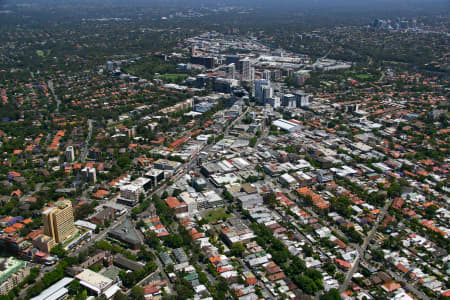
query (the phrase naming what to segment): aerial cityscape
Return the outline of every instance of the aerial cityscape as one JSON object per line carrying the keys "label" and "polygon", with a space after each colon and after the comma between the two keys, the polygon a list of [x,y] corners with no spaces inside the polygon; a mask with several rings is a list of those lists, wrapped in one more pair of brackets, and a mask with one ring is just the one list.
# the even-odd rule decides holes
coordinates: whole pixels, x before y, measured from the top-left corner
{"label": "aerial cityscape", "polygon": [[450,144],[449,107],[450,85],[450,2],[443,0],[358,1],[354,0],[281,1],[257,0],[129,0],[0,0],[0,300],[125,299],[144,300],[221,299],[376,300],[450,299]]}

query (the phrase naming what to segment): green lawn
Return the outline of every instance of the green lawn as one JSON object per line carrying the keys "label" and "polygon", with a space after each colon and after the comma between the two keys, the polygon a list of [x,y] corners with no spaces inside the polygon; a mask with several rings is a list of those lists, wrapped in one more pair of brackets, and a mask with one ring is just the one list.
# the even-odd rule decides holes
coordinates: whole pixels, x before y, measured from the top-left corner
{"label": "green lawn", "polygon": [[369,74],[361,74],[354,76],[358,79],[363,80],[372,79],[373,77],[373,75]]}
{"label": "green lawn", "polygon": [[186,74],[165,74],[163,75],[159,75],[157,78],[161,79],[165,81],[171,81],[184,80],[189,76]]}
{"label": "green lawn", "polygon": [[219,208],[219,209],[209,211],[204,214],[203,217],[208,223],[215,222],[216,222],[225,218],[225,219],[229,217],[229,213],[228,215],[223,208]]}
{"label": "green lawn", "polygon": [[44,57],[45,55],[44,51],[40,50],[36,50],[36,54],[40,57]]}

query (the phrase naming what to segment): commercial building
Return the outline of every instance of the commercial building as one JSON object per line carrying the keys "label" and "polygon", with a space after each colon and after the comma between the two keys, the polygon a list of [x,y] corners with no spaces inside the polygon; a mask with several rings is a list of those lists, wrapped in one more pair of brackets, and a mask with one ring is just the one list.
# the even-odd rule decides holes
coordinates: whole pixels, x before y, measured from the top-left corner
{"label": "commercial building", "polygon": [[174,173],[180,168],[182,164],[180,162],[172,161],[165,159],[158,159],[153,165],[154,168],[157,169],[167,171]]}
{"label": "commercial building", "polygon": [[40,250],[46,253],[49,253],[54,246],[56,246],[55,240],[51,237],[44,234],[40,234],[40,235],[33,239],[32,244]]}
{"label": "commercial building", "polygon": [[240,204],[242,205],[243,209],[247,209],[252,208],[259,206],[261,206],[263,203],[263,199],[261,195],[257,194],[248,194],[250,195],[245,194],[243,195],[242,195],[237,198]]}
{"label": "commercial building", "polygon": [[189,215],[193,215],[193,214],[197,213],[198,209],[198,204],[196,198],[194,198],[191,194],[187,192],[184,192],[179,195],[179,196],[181,200],[185,203],[187,207],[187,211]]}
{"label": "commercial building", "polygon": [[198,65],[202,65],[209,69],[214,68],[216,65],[216,59],[213,57],[208,57],[192,56],[190,60],[190,63]]}
{"label": "commercial building", "polygon": [[299,130],[302,128],[301,125],[289,120],[280,119],[275,121],[271,124],[281,129],[290,132],[294,132]]}
{"label": "commercial building", "polygon": [[55,206],[48,208],[43,212],[44,234],[54,239],[55,242],[58,243],[65,241],[69,237],[76,233],[77,231],[74,224],[74,220],[72,204],[70,200],[63,201],[57,202]]}
{"label": "commercial building", "polygon": [[39,295],[33,298],[30,299],[32,300],[53,300],[66,299],[69,291],[68,291],[67,287],[74,279],[75,278],[65,277],[64,278],[60,280],[45,290]]}
{"label": "commercial building", "polygon": [[244,59],[239,61],[239,68],[241,76],[241,80],[244,81],[250,81],[251,79],[251,67],[250,60],[248,59]]}
{"label": "commercial building", "polygon": [[135,228],[134,224],[129,220],[127,219],[118,225],[111,231],[109,232],[109,236],[122,242],[127,243],[130,247],[131,248],[135,250],[140,249],[143,243],[140,235]]}
{"label": "commercial building", "polygon": [[292,94],[284,94],[282,100],[282,105],[283,107],[292,108],[296,108],[297,106],[296,100],[296,96]]}
{"label": "commercial building", "polygon": [[145,174],[145,177],[150,179],[153,186],[156,186],[160,181],[164,180],[164,171],[162,170],[156,169],[152,169]]}
{"label": "commercial building", "polygon": [[304,108],[309,106],[309,103],[311,95],[303,92],[302,91],[298,91],[293,95],[295,95],[296,101],[296,107]]}
{"label": "commercial building", "polygon": [[139,200],[139,196],[144,193],[144,191],[143,187],[135,184],[126,184],[128,185],[121,186],[120,189],[120,198],[117,200],[121,203],[132,206],[136,204]]}
{"label": "commercial building", "polygon": [[7,258],[0,258],[0,295],[4,295],[9,293],[10,291],[24,280],[26,276],[28,276],[30,272],[30,268],[28,267],[26,262],[18,260],[13,257]]}
{"label": "commercial building", "polygon": [[266,87],[269,88],[269,91],[266,91],[266,93],[267,99],[272,97],[273,90],[270,90],[270,80],[264,79],[256,79],[254,83],[255,94],[255,98],[258,102],[263,103],[264,101],[264,93],[263,89]]}
{"label": "commercial building", "polygon": [[85,287],[94,293],[98,296],[105,295],[107,299],[111,298],[120,288],[114,283],[114,281],[104,276],[89,269],[83,269],[85,270],[74,277],[79,280],[81,285]]}

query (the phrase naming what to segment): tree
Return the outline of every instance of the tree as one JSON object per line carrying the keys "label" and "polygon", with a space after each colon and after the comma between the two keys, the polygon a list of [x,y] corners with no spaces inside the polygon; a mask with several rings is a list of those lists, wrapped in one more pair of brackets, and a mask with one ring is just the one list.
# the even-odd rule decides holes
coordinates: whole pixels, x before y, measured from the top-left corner
{"label": "tree", "polygon": [[117,165],[121,168],[124,169],[129,168],[129,167],[131,163],[131,159],[129,157],[125,156],[121,156],[117,161]]}
{"label": "tree", "polygon": [[389,196],[389,197],[393,198],[394,197],[399,197],[401,194],[401,187],[396,181],[392,182],[390,187],[389,187],[387,191]]}
{"label": "tree", "polygon": [[86,300],[88,296],[87,293],[88,292],[84,289],[81,293],[77,294],[75,298],[73,299],[78,300]]}
{"label": "tree", "polygon": [[273,193],[268,193],[264,195],[263,198],[264,203],[270,206],[275,206],[276,204],[276,195]]}
{"label": "tree", "polygon": [[231,254],[234,256],[242,257],[243,254],[245,250],[245,246],[242,243],[238,242],[239,243],[234,243],[231,248]]}
{"label": "tree", "polygon": [[149,247],[154,248],[155,248],[159,247],[160,243],[160,241],[157,235],[154,231],[148,231],[144,234],[145,240],[145,241]]}
{"label": "tree", "polygon": [[72,295],[77,295],[81,293],[85,289],[81,285],[79,281],[80,280],[74,280],[70,283],[69,288],[69,293]]}
{"label": "tree", "polygon": [[64,250],[62,246],[62,245],[59,244],[57,245],[51,249],[50,253],[53,255],[59,256],[57,257],[59,258],[63,258],[67,255],[67,251]]}
{"label": "tree", "polygon": [[326,293],[320,297],[320,300],[341,300],[341,297],[338,290],[334,288],[332,288]]}
{"label": "tree", "polygon": [[186,280],[184,278],[180,280],[175,284],[175,290],[178,296],[177,295],[177,299],[188,299],[194,296],[191,283]]}
{"label": "tree", "polygon": [[131,290],[130,295],[131,297],[129,298],[136,300],[144,300],[145,298],[144,294],[144,290],[143,288],[138,286],[134,286]]}
{"label": "tree", "polygon": [[125,295],[120,291],[118,291],[114,296],[114,300],[128,300],[128,297]]}
{"label": "tree", "polygon": [[168,246],[172,248],[178,248],[182,246],[183,246],[183,240],[181,236],[179,235],[171,234],[164,238],[164,240],[167,245]]}
{"label": "tree", "polygon": [[294,283],[296,283],[302,290],[304,292],[308,294],[312,294],[318,290],[317,286],[314,281],[310,278],[304,275],[300,275],[294,278]]}

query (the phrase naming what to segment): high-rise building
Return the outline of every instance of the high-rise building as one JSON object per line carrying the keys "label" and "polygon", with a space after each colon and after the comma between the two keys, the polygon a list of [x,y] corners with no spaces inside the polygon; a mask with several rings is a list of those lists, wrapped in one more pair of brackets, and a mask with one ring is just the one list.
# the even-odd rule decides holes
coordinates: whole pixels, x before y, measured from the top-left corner
{"label": "high-rise building", "polygon": [[263,86],[262,89],[262,102],[265,103],[267,102],[267,100],[273,97],[273,88],[270,86]]}
{"label": "high-rise building", "polygon": [[251,79],[251,67],[250,60],[248,59],[244,59],[239,61],[239,68],[241,76],[241,80],[244,81],[250,81]]}
{"label": "high-rise building", "polygon": [[89,167],[85,167],[85,168],[81,170],[82,175],[84,179],[85,180],[89,182],[97,183],[96,182],[96,169],[94,168]]}
{"label": "high-rise building", "polygon": [[299,107],[307,107],[309,106],[310,94],[305,93],[301,91],[297,91],[296,93],[295,91],[296,102],[296,106]]}
{"label": "high-rise building", "polygon": [[267,99],[266,103],[268,104],[275,109],[281,106],[280,98],[278,97],[275,97]]}
{"label": "high-rise building", "polygon": [[[270,81],[265,79],[258,79],[254,81],[255,97],[256,101],[263,103],[264,101],[263,87],[270,87]],[[271,95],[268,95],[269,97],[270,99]]]}
{"label": "high-rise building", "polygon": [[263,79],[270,80],[271,78],[271,71],[269,70],[264,70],[263,75]]}
{"label": "high-rise building", "polygon": [[225,67],[226,77],[230,79],[235,79],[235,76],[236,68],[234,63],[230,63],[232,64],[229,64]]}
{"label": "high-rise building", "polygon": [[68,162],[73,162],[75,159],[74,149],[73,146],[68,146],[65,151],[65,155],[67,163]]}
{"label": "high-rise building", "polygon": [[42,213],[43,217],[44,229],[44,234],[54,239],[58,243],[62,242],[75,233],[76,229],[74,223],[73,209],[70,199],[65,201],[60,201],[56,203],[56,206],[48,208]]}
{"label": "high-rise building", "polygon": [[284,94],[282,100],[282,105],[283,107],[292,108],[296,108],[296,97],[292,94]]}

